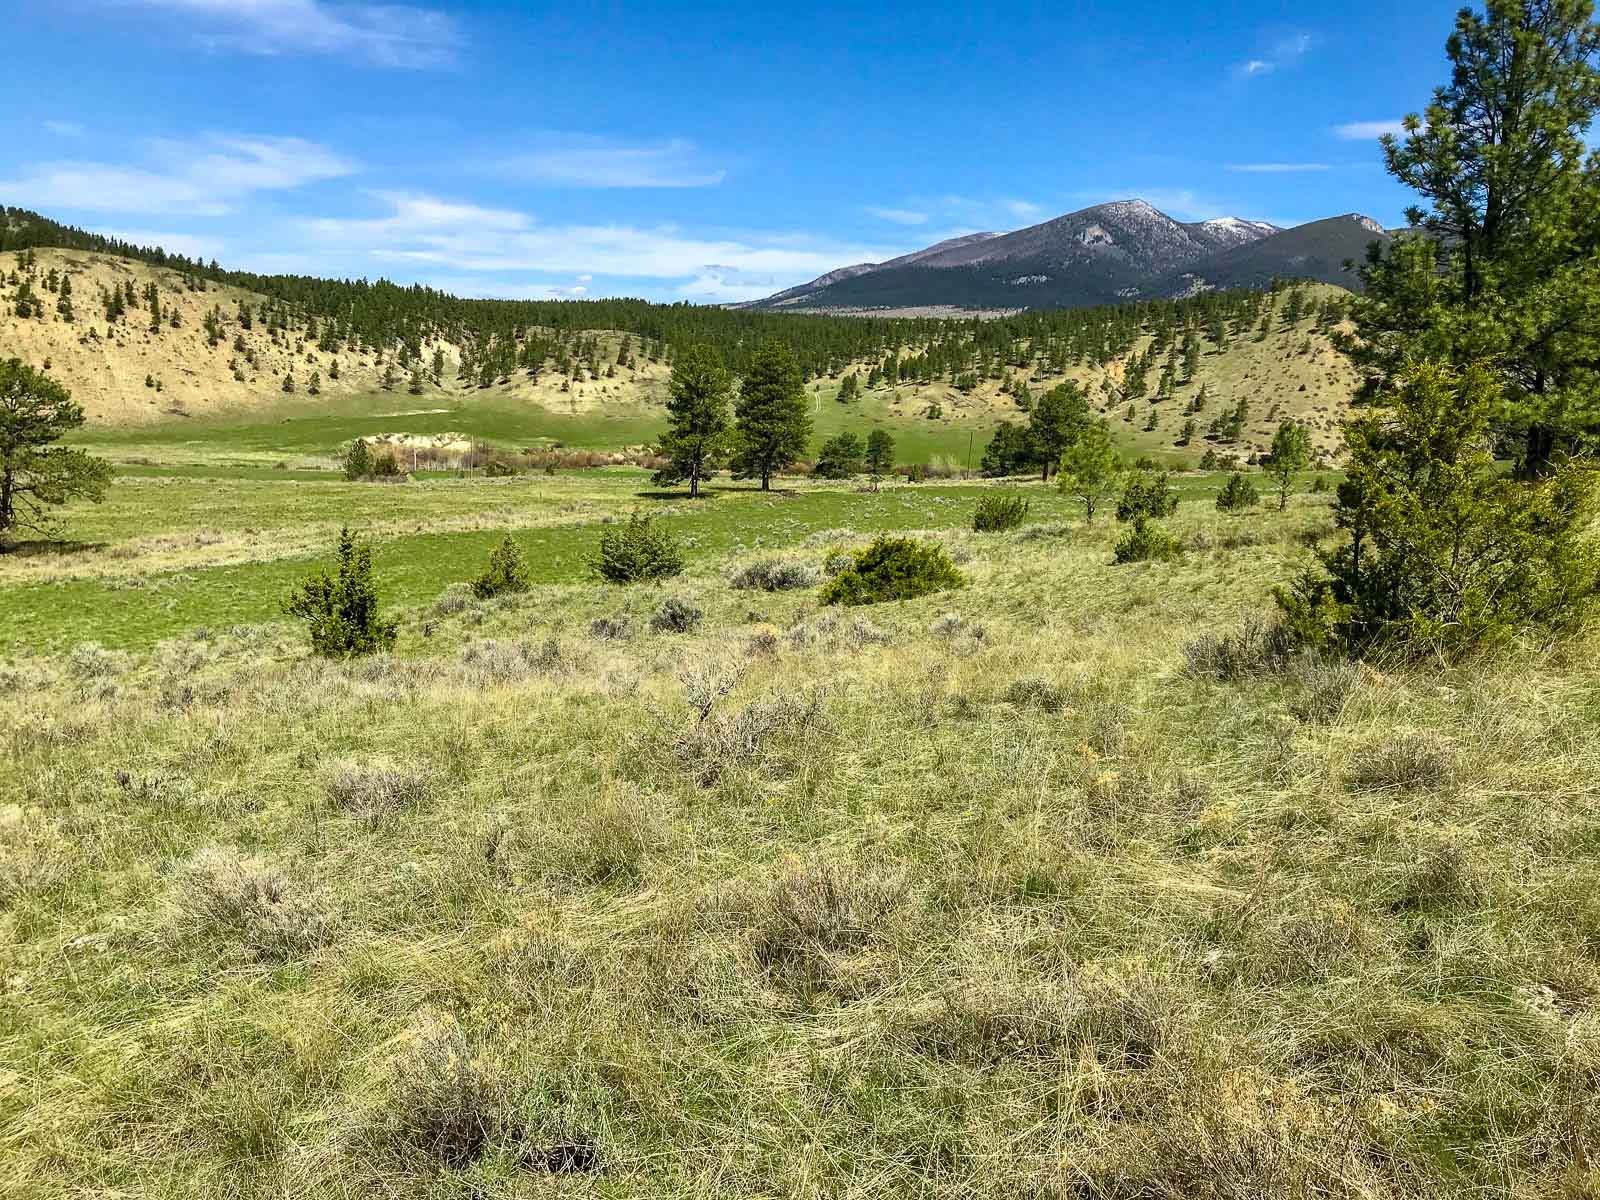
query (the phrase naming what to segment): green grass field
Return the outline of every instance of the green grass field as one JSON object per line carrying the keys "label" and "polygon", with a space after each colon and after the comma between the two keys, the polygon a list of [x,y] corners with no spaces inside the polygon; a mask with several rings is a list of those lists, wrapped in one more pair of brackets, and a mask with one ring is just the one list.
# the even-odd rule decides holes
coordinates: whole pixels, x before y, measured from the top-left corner
{"label": "green grass field", "polygon": [[[372,540],[387,599],[399,605],[427,604],[449,585],[475,576],[504,531],[513,531],[540,583],[576,583],[586,578],[601,522],[633,511],[654,513],[685,543],[692,561],[713,564],[759,549],[789,547],[828,530],[958,529],[969,525],[977,497],[986,486],[1016,486],[1030,499],[1036,520],[1060,521],[1077,514],[1075,502],[1037,483],[885,485],[880,491],[791,480],[767,495],[752,485],[718,480],[699,503],[653,486],[646,472],[625,467],[505,479],[434,478],[393,485],[342,482],[329,474],[231,467],[141,468],[123,474],[103,505],[79,507],[70,516],[70,542],[29,547],[0,559],[0,602],[8,618],[0,629],[0,653],[63,649],[88,640],[119,648],[146,647],[197,627],[273,621],[287,592],[325,557],[344,523]],[[1221,476],[1179,476],[1180,495],[1197,498],[1214,494]]]}
{"label": "green grass field", "polygon": [[[1210,503],[1221,476],[1179,476],[1178,562],[1114,566],[1115,522],[1084,524],[1073,503],[1037,483],[892,485],[877,493],[801,480],[774,496],[723,481],[700,503],[657,491],[633,468],[372,485],[230,461],[225,438],[202,466],[144,466],[122,474],[105,503],[65,513],[71,541],[0,558],[0,1196],[869,1197],[1586,1197],[1600,1190],[1600,902],[1595,645],[1523,646],[1461,666],[1393,669],[1242,652],[1222,679],[1207,648],[1271,613],[1270,593],[1336,535],[1323,495],[1228,518]],[[815,584],[771,593],[735,587],[737,570],[771,554],[811,567],[883,530],[908,530],[947,549],[967,586],[918,600],[843,611],[819,606]],[[352,662],[319,661],[277,606],[348,522],[373,539],[380,593],[400,627],[395,652]],[[602,586],[584,568],[605,521],[655,511],[687,548],[687,572],[659,585]],[[508,530],[530,557],[530,592],[477,602],[459,588]],[[1018,487],[1034,504],[1028,525],[1003,535],[969,530],[976,499],[990,486]],[[700,610],[684,629],[655,621],[669,598]]]}
{"label": "green grass field", "polygon": [[[118,462],[161,466],[326,467],[354,437],[399,432],[423,436],[456,432],[510,450],[556,442],[579,449],[612,450],[655,443],[666,426],[661,407],[619,403],[581,413],[563,413],[523,402],[489,392],[430,391],[420,396],[382,392],[340,399],[337,414],[311,397],[292,397],[270,410],[245,416],[196,417],[122,428],[90,427],[74,440]],[[995,423],[989,418],[932,420],[915,416],[891,416],[887,406],[888,392],[875,392],[859,405],[840,405],[832,398],[837,385],[826,385],[824,392],[812,394],[815,444],[847,428],[864,435],[880,426],[895,435],[899,462],[962,464],[970,451],[975,467]]]}

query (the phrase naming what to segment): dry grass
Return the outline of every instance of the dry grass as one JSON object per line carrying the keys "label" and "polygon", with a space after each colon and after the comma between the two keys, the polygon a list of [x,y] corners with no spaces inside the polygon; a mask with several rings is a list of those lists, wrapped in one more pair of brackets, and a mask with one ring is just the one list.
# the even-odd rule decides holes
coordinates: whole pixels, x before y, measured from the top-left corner
{"label": "dry grass", "polygon": [[[1238,631],[1303,550],[1264,514],[1258,545],[1210,548],[1182,564],[1112,568],[1110,527],[970,545],[966,591],[841,618],[797,591],[752,594],[729,585],[741,557],[700,564],[680,584],[705,615],[691,630],[659,636],[641,629],[663,597],[551,584],[525,605],[437,605],[423,656],[312,664],[285,629],[220,629],[155,651],[11,663],[0,696],[1,1194],[24,1196],[711,1196],[1575,1198],[1593,1194],[1600,1152],[1600,896],[1595,644],[1408,671],[1299,660],[1192,671],[1184,648],[1202,634]],[[1185,538],[1219,519],[1184,510],[1173,524]],[[588,636],[593,622],[625,619],[637,636]],[[1309,506],[1282,519],[1295,531],[1321,519]]]}

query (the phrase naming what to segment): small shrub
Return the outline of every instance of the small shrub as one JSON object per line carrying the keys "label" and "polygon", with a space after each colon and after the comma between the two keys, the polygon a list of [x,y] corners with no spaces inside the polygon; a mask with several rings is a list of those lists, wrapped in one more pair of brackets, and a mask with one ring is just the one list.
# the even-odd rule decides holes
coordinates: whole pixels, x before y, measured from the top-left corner
{"label": "small shrub", "polygon": [[645,514],[635,514],[625,523],[602,529],[597,554],[592,563],[593,572],[608,582],[623,584],[674,577],[683,571],[684,560],[681,548],[669,531],[656,525],[651,517]]}
{"label": "small shrub", "polygon": [[829,578],[833,578],[851,567],[854,562],[854,554],[842,547],[835,546],[829,548],[824,555],[822,566],[823,573]]}
{"label": "small shrub", "polygon": [[1185,672],[1191,676],[1231,682],[1259,674],[1282,671],[1289,665],[1294,649],[1294,640],[1282,623],[1270,623],[1253,616],[1237,632],[1221,634],[1206,633],[1185,645]]}
{"label": "small shrub", "polygon": [[336,550],[337,574],[331,577],[325,570],[305,581],[284,603],[285,612],[308,623],[313,652],[324,657],[345,659],[392,648],[397,636],[397,624],[378,617],[378,598],[372,571],[370,549],[345,528],[341,530]]}
{"label": "small shrub", "polygon": [[463,611],[470,607],[473,597],[473,589],[470,584],[451,583],[441,594],[432,607],[431,614],[437,617],[454,615]]}
{"label": "small shrub", "polygon": [[589,631],[591,636],[600,640],[625,640],[632,635],[632,623],[625,614],[614,617],[599,617],[591,621]]}
{"label": "small shrub", "polygon": [[1018,528],[1025,523],[1032,503],[1017,494],[1001,493],[991,493],[980,498],[974,515],[972,528],[976,532],[1003,532]]}
{"label": "small shrub", "polygon": [[1361,668],[1348,660],[1302,657],[1295,673],[1302,690],[1299,696],[1289,702],[1289,710],[1296,719],[1309,724],[1332,723],[1340,714],[1361,682]]}
{"label": "small shrub", "polygon": [[472,1046],[453,1017],[434,1017],[404,1038],[405,1049],[391,1066],[392,1075],[383,1109],[383,1139],[402,1150],[459,1171],[482,1155],[501,1125],[502,1097],[487,1069],[487,1059]]}
{"label": "small shrub", "polygon": [[1219,511],[1231,513],[1243,512],[1256,506],[1260,499],[1259,491],[1253,482],[1240,473],[1234,473],[1218,495],[1216,501],[1216,507]]}
{"label": "small shrub", "polygon": [[341,763],[330,776],[325,785],[326,794],[333,804],[368,821],[379,822],[419,807],[427,800],[432,788],[431,776],[419,770],[399,768],[379,763],[352,762]]}
{"label": "small shrub", "polygon": [[470,585],[473,595],[482,600],[505,594],[525,593],[530,589],[527,564],[522,552],[510,535],[506,535],[501,542],[491,553],[486,569]]}
{"label": "small shrub", "polygon": [[650,622],[651,631],[659,633],[684,633],[693,630],[701,621],[704,615],[703,611],[686,600],[676,597],[668,597],[660,605],[652,616]]}
{"label": "small shrub", "polygon": [[732,586],[739,589],[773,592],[811,587],[818,582],[818,571],[813,567],[800,561],[781,559],[763,559],[749,564],[737,571],[732,579]]}
{"label": "small shrub", "polygon": [[537,646],[525,641],[508,642],[486,639],[472,643],[461,653],[462,666],[481,680],[495,682],[515,682],[540,674],[554,672],[562,666],[564,658],[559,638],[551,636]]}
{"label": "small shrub", "polygon": [[484,466],[484,476],[490,478],[500,478],[515,477],[520,473],[516,465],[502,459],[492,459]]}
{"label": "small shrub", "polygon": [[1156,519],[1173,516],[1178,506],[1178,495],[1172,488],[1167,474],[1143,470],[1130,480],[1119,499],[1115,514],[1119,522],[1137,522],[1140,518]]}
{"label": "small shrub", "polygon": [[908,599],[964,586],[966,581],[939,545],[902,537],[880,537],[856,556],[851,566],[830,580],[821,590],[819,598],[823,604],[857,605]]}
{"label": "small shrub", "polygon": [[1147,561],[1169,561],[1178,558],[1182,553],[1180,541],[1146,518],[1141,516],[1134,520],[1132,527],[1118,542],[1114,551],[1116,564],[1122,564]]}

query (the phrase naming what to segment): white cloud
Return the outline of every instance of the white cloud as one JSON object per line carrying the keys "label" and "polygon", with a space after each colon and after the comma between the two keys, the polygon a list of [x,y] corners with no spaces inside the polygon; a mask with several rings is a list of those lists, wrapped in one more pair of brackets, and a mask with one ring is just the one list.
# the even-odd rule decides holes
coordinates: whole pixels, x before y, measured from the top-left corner
{"label": "white cloud", "polygon": [[925,212],[907,209],[867,206],[864,211],[870,215],[892,223],[911,226],[925,224],[930,216]]}
{"label": "white cloud", "polygon": [[123,5],[170,13],[181,17],[194,38],[207,48],[273,56],[300,53],[333,55],[365,61],[379,66],[409,68],[434,66],[452,61],[462,39],[453,19],[441,11],[407,5],[371,3],[328,4],[321,0],[119,0]]}
{"label": "white cloud", "polygon": [[544,136],[534,149],[502,159],[497,167],[505,174],[547,185],[592,188],[694,188],[719,185],[727,175],[725,170],[703,165],[695,143],[679,137],[653,143],[629,144],[581,135],[552,134]]}
{"label": "white cloud", "polygon": [[86,132],[85,127],[78,123],[62,120],[45,120],[42,124],[46,131],[61,137],[78,138],[84,136]]}
{"label": "white cloud", "polygon": [[1334,136],[1342,140],[1355,141],[1374,140],[1387,134],[1399,136],[1405,133],[1403,120],[1398,119],[1353,122],[1337,125],[1332,130]]}
{"label": "white cloud", "polygon": [[403,240],[410,237],[425,240],[430,236],[467,229],[504,233],[525,229],[531,220],[527,215],[509,210],[484,208],[476,205],[446,201],[424,194],[378,191],[369,194],[390,208],[389,216],[368,219],[314,219],[309,222],[309,231],[322,238],[362,242]]}
{"label": "white cloud", "polygon": [[1235,77],[1245,79],[1272,73],[1295,64],[1313,47],[1314,39],[1309,33],[1299,32],[1279,38],[1260,56],[1249,58],[1236,64],[1231,71]]}
{"label": "white cloud", "polygon": [[1267,162],[1262,163],[1230,164],[1225,168],[1229,171],[1238,173],[1273,174],[1311,172],[1322,172],[1332,169],[1331,164],[1318,162]]}
{"label": "white cloud", "polygon": [[[373,262],[404,264],[412,271],[439,277],[479,280],[474,293],[485,294],[481,280],[499,275],[537,276],[550,281],[534,285],[501,281],[494,294],[529,286],[544,294],[562,278],[587,288],[596,280],[616,279],[676,281],[674,292],[686,298],[725,300],[755,298],[814,277],[845,263],[883,260],[913,247],[858,245],[808,234],[728,233],[712,236],[691,234],[675,226],[587,225],[542,225],[524,214],[459,205],[413,193],[374,193],[391,211],[374,219],[317,219],[302,223],[299,230],[331,255],[347,255]],[[614,293],[615,287],[604,283],[589,289]]]}
{"label": "white cloud", "polygon": [[975,232],[1014,229],[1019,221],[1029,224],[1036,223],[1046,211],[1043,206],[1026,200],[1004,197],[981,198],[948,193],[937,200],[937,207]]}
{"label": "white cloud", "polygon": [[257,191],[290,190],[309,183],[349,175],[356,168],[324,146],[297,138],[247,137],[212,135],[193,141],[158,140],[148,143],[145,164],[129,165],[73,160],[52,161],[28,165],[14,178],[0,180],[0,192],[40,209],[72,209],[145,214],[217,216],[230,212],[238,200]]}

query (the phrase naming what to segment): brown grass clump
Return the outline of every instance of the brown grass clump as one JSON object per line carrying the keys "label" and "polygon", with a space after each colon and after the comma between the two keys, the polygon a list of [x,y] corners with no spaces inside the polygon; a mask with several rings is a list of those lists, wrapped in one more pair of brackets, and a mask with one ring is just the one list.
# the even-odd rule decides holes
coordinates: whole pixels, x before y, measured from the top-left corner
{"label": "brown grass clump", "polygon": [[756,903],[753,953],[758,964],[806,992],[824,987],[832,978],[837,959],[862,950],[888,936],[889,924],[908,896],[902,876],[857,865],[825,862],[795,863],[783,870]]}
{"label": "brown grass clump", "polygon": [[1358,749],[1350,758],[1345,774],[1346,785],[1354,792],[1398,790],[1433,790],[1446,787],[1455,775],[1455,755],[1450,745],[1435,734],[1407,732],[1386,736]]}
{"label": "brown grass clump", "polygon": [[332,936],[333,922],[316,897],[298,888],[282,875],[259,860],[243,857],[230,850],[210,847],[196,855],[183,872],[173,894],[176,934],[182,939],[193,937],[230,941],[247,950],[254,958],[267,961],[286,961],[324,945]]}
{"label": "brown grass clump", "polygon": [[418,768],[396,766],[383,762],[368,762],[349,760],[336,766],[325,782],[326,795],[333,804],[368,822],[383,823],[424,805],[430,797],[434,785],[431,774]]}

